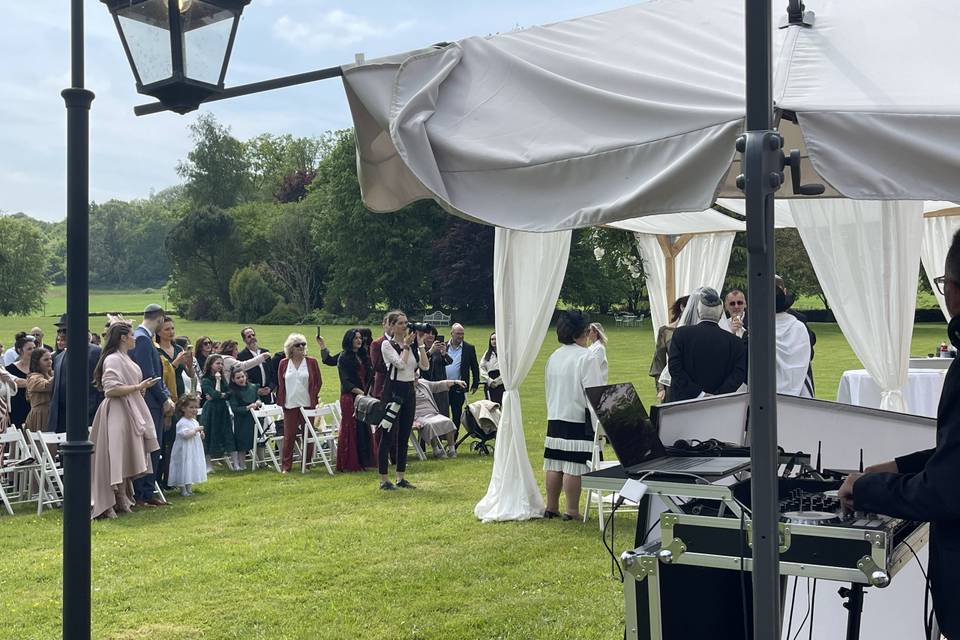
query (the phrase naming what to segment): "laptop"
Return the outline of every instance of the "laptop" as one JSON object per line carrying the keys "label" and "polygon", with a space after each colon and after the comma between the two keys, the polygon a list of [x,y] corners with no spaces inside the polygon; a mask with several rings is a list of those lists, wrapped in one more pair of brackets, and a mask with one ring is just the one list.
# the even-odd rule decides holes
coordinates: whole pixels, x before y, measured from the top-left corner
{"label": "laptop", "polygon": [[698,475],[728,475],[748,467],[751,459],[744,457],[670,457],[650,420],[631,382],[586,388],[586,394],[612,447],[628,475],[650,472],[665,473],[684,473]]}

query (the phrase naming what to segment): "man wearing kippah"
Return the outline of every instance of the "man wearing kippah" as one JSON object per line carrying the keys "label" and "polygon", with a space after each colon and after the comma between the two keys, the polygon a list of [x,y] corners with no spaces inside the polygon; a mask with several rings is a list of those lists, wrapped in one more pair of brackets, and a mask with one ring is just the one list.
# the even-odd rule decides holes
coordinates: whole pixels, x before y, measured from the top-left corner
{"label": "man wearing kippah", "polygon": [[696,398],[703,394],[718,394],[735,392],[746,382],[747,366],[747,350],[743,340],[719,327],[718,323],[723,314],[723,304],[717,292],[710,287],[704,287],[691,294],[688,305],[695,305],[698,323],[676,328],[669,350],[668,365],[671,378],[671,402]]}

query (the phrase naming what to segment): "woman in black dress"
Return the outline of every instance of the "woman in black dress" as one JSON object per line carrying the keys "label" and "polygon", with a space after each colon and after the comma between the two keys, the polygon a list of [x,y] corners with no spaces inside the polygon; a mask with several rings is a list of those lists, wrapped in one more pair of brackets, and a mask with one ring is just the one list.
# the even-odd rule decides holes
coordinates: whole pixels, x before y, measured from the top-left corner
{"label": "woman in black dress", "polygon": [[18,358],[5,369],[16,378],[17,394],[11,398],[10,416],[11,424],[23,428],[31,407],[26,394],[27,378],[30,373],[30,358],[36,344],[35,337],[22,331],[16,335],[14,347]]}

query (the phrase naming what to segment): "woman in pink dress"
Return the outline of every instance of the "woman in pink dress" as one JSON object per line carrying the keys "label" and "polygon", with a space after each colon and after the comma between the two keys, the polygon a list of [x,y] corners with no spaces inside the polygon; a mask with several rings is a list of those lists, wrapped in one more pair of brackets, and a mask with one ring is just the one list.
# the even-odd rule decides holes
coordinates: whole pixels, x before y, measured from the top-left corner
{"label": "woman in pink dress", "polygon": [[359,329],[354,328],[347,331],[342,342],[342,351],[339,356],[337,363],[341,386],[340,404],[341,408],[341,422],[337,450],[336,471],[361,471],[377,465],[377,452],[370,428],[367,424],[357,421],[354,415],[354,404],[357,397],[364,394],[372,381],[373,373],[369,357],[363,345],[363,338]]}
{"label": "woman in pink dress", "polygon": [[142,395],[160,379],[142,380],[142,370],[127,354],[136,345],[132,327],[124,322],[117,322],[108,328],[106,342],[94,373],[94,384],[104,391],[105,398],[96,412],[91,433],[94,449],[92,480],[92,518],[102,517],[115,518],[118,512],[130,512],[133,504],[131,481],[152,471],[150,453],[159,449],[152,418]]}

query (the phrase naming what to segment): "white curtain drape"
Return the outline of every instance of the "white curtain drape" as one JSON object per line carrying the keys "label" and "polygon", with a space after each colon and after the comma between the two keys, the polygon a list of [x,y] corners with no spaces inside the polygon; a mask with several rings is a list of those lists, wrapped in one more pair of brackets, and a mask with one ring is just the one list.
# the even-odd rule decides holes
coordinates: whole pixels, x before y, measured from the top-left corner
{"label": "white curtain drape", "polygon": [[828,302],[844,335],[858,358],[881,389],[881,409],[903,412],[908,410],[902,391],[906,384],[916,300],[921,239],[923,234],[923,203],[918,201],[888,202],[826,199],[822,200],[790,200],[790,208],[805,247]]}
{"label": "white curtain drape", "polygon": [[921,247],[921,261],[928,280],[945,318],[949,322],[950,318],[946,306],[944,297],[933,283],[933,279],[942,275],[947,251],[954,235],[960,228],[960,216],[953,215],[924,218],[923,226],[923,237]]}
{"label": "white curtain drape", "polygon": [[666,258],[657,235],[635,233],[638,250],[642,258],[650,306],[654,341],[660,327],[669,323],[669,308],[677,298],[690,293],[700,287],[707,286],[721,291],[725,277],[735,236],[734,231],[693,235],[675,258],[675,291],[667,291],[666,274]]}
{"label": "white curtain drape", "polygon": [[568,262],[571,231],[537,234],[497,228],[495,232],[494,271],[495,318],[500,368],[505,390],[494,458],[492,475],[486,495],[475,507],[475,516],[484,522],[528,519],[542,516],[545,506],[538,484],[534,477],[526,446],[519,395],[520,386],[538,355],[556,305]]}

